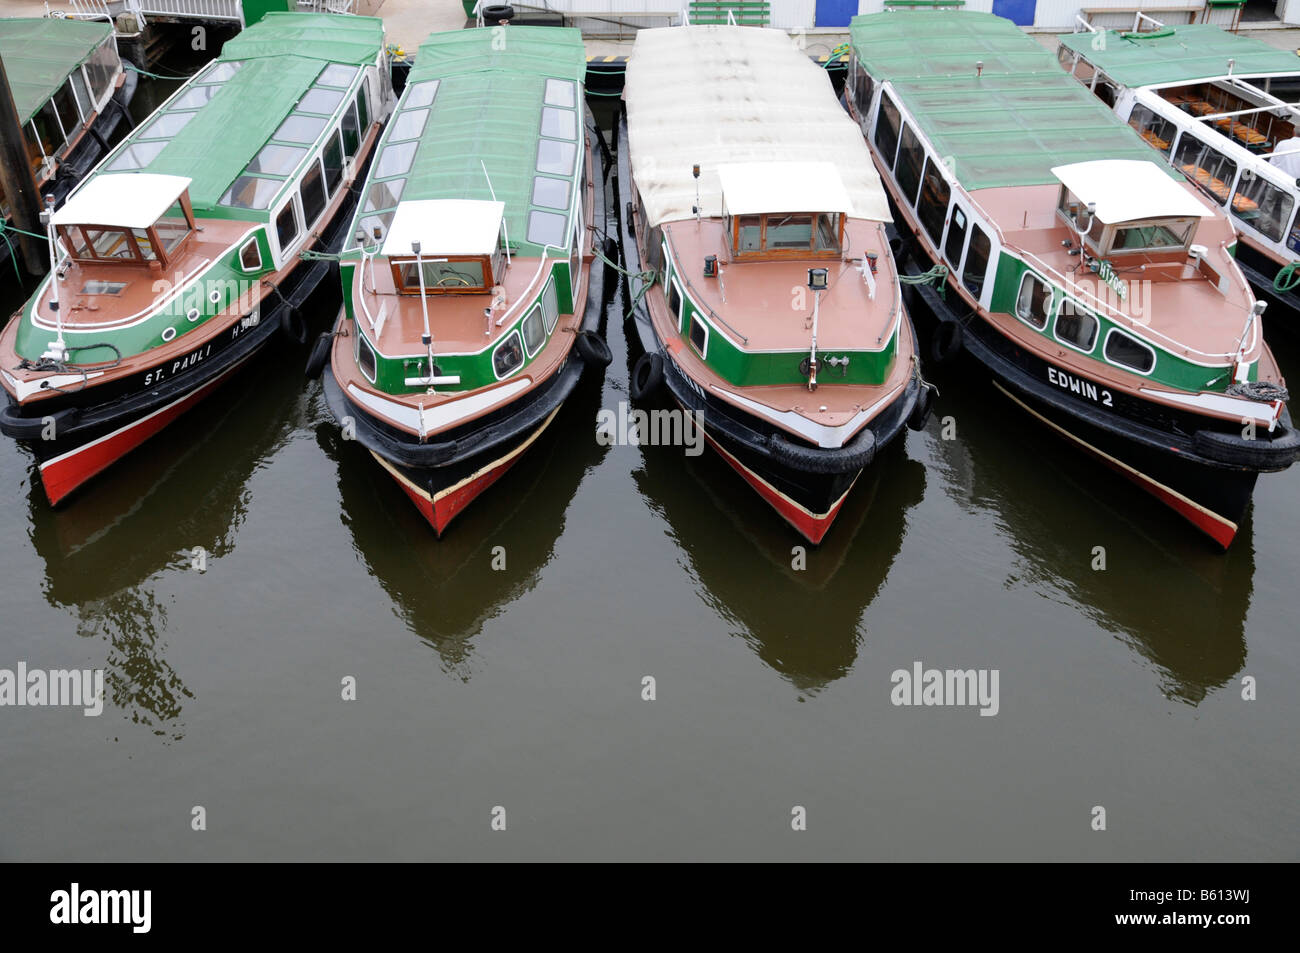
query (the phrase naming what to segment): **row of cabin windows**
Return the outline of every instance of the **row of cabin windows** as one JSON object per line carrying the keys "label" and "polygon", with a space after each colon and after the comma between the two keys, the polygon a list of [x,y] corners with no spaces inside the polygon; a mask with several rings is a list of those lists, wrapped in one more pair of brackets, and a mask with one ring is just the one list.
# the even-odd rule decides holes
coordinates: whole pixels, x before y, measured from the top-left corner
{"label": "row of cabin windows", "polygon": [[[309,230],[324,213],[330,198],[336,195],[342,182],[345,163],[356,155],[360,140],[359,135],[350,140],[343,129],[331,130],[325,145],[311,162],[299,185],[296,202],[292,196],[276,216],[276,233],[282,254],[292,245],[305,226]],[[357,102],[364,110],[364,87],[358,96]]]}
{"label": "row of cabin windows", "polygon": [[48,157],[57,157],[63,153],[82,125],[97,111],[97,107],[110,93],[120,66],[113,38],[109,38],[96,49],[82,66],[74,70],[25,127],[25,137],[29,158],[35,169]]}
{"label": "row of cabin windows", "polygon": [[686,329],[687,337],[694,349],[702,359],[707,357],[709,329],[694,308],[683,309],[684,299],[675,278],[669,283],[668,306],[679,330],[689,311],[689,324]]}
{"label": "row of cabin windows", "polygon": [[522,322],[520,328],[513,330],[493,351],[492,361],[494,374],[500,380],[515,372],[524,364],[525,354],[530,358],[536,355],[558,322],[558,299],[556,282],[553,276],[548,282],[539,303],[534,305]]}
{"label": "row of cabin windows", "polygon": [[[960,266],[962,284],[976,299],[981,295],[990,259],[991,245],[989,237],[978,224],[970,220],[960,207],[951,201],[951,189],[933,158],[926,155],[923,145],[909,124],[903,123],[899,111],[888,95],[881,94],[874,141],[893,172],[901,194],[915,211],[922,226],[936,249],[941,247],[945,261],[955,272]],[[951,214],[947,240],[943,240],[944,224]],[[961,265],[963,249],[966,251],[965,264]]]}
{"label": "row of cabin windows", "polygon": [[1296,200],[1291,194],[1248,169],[1243,171],[1234,189],[1238,171],[1237,162],[1190,133],[1180,131],[1172,121],[1163,118],[1146,106],[1135,105],[1127,121],[1148,143],[1163,153],[1173,166],[1185,175],[1220,206],[1228,205],[1232,215],[1250,226],[1271,240],[1281,242],[1285,233],[1289,248],[1300,252],[1300,222],[1290,223]]}
{"label": "row of cabin windows", "polygon": [[[1098,319],[1075,305],[1070,298],[1062,298],[1057,309],[1053,335],[1059,341],[1079,351],[1090,354],[1094,351],[1099,328]],[[1022,278],[1015,306],[1017,317],[1035,330],[1045,332],[1052,313],[1053,292],[1051,286],[1029,271]],[[1144,374],[1150,373],[1155,365],[1156,358],[1154,350],[1119,329],[1111,329],[1103,345],[1103,355],[1110,363]]]}

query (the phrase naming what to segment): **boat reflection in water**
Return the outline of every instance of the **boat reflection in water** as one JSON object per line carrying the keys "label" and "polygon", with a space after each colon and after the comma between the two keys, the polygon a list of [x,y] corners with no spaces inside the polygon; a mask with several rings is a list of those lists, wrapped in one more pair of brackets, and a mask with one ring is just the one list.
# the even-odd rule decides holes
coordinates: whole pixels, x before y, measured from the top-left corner
{"label": "boat reflection in water", "polygon": [[195,547],[200,547],[208,569],[231,552],[248,511],[250,476],[285,443],[304,411],[299,377],[268,372],[284,355],[268,352],[245,371],[258,379],[258,388],[231,388],[228,400],[209,402],[195,409],[189,427],[161,432],[146,453],[132,455],[85,489],[82,505],[56,510],[48,506],[33,461],[28,498],[32,541],[45,566],[45,597],[51,606],[70,609],[76,617],[76,633],[83,638],[104,640],[105,702],[161,737],[178,740],[184,735],[183,708],[192,694],[165,655],[168,625],[167,577],[194,571]]}
{"label": "boat reflection in water", "polygon": [[[357,441],[345,441],[337,424],[322,424],[317,431],[318,443],[337,467],[342,520],[352,534],[354,548],[365,569],[392,598],[394,612],[409,630],[435,648],[446,672],[467,681],[473,673],[473,641],[488,621],[537,585],[543,568],[549,563],[582,480],[607,452],[592,439],[592,424],[600,404],[603,373],[584,375],[548,431],[489,492],[458,516],[455,528],[438,539],[431,534],[427,523],[398,486]],[[505,547],[505,569],[493,570],[494,547]]]}
{"label": "boat reflection in water", "polygon": [[[937,402],[930,428],[936,474],[947,494],[966,511],[990,511],[1016,558],[1006,586],[1026,586],[1078,612],[1117,637],[1155,668],[1164,695],[1195,706],[1210,692],[1229,683],[1244,666],[1247,652],[1244,624],[1251,603],[1254,568],[1253,533],[1249,514],[1229,552],[1215,553],[1179,529],[1177,517],[1113,475],[1100,464],[1071,452],[1067,446],[1037,439],[1029,423],[1008,428],[1002,397],[973,371],[940,367],[929,374],[948,398]],[[934,439],[948,414],[955,418],[957,440]],[[1104,548],[1105,570],[1094,570],[1096,547]],[[1032,465],[1026,465],[1026,445],[1033,441]]]}
{"label": "boat reflection in water", "polygon": [[[867,631],[863,616],[881,588],[900,549],[906,531],[907,511],[923,498],[927,476],[923,464],[907,457],[901,440],[882,451],[877,463],[864,472],[839,513],[837,529],[818,546],[810,546],[787,526],[771,519],[763,501],[754,494],[735,492],[726,467],[715,454],[687,457],[680,446],[642,447],[643,467],[632,474],[638,489],[649,506],[667,523],[668,533],[682,551],[698,584],[699,597],[753,648],[758,657],[802,693],[812,695],[851,671]],[[795,569],[796,546],[805,551],[806,569]]]}

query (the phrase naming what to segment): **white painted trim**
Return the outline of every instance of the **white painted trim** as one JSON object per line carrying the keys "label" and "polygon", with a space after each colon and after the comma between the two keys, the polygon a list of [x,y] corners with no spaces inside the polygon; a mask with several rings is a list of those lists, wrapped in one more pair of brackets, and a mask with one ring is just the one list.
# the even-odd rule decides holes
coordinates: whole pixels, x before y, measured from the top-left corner
{"label": "white painted trim", "polygon": [[431,434],[507,401],[528,388],[532,383],[531,378],[524,377],[499,387],[451,400],[432,408],[426,408],[422,411],[404,404],[382,398],[349,384],[348,391],[352,398],[368,409],[413,431]]}

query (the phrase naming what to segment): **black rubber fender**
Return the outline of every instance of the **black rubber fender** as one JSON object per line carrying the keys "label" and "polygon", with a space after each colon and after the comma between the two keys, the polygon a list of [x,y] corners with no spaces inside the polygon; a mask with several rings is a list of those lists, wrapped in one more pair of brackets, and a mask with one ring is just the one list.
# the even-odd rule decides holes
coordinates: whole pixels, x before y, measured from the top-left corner
{"label": "black rubber fender", "polygon": [[921,385],[914,405],[907,421],[907,426],[914,431],[920,431],[924,429],[931,414],[934,394],[933,389],[926,385]]}
{"label": "black rubber fender", "polygon": [[287,340],[297,345],[301,345],[306,342],[308,335],[307,324],[300,311],[294,307],[287,307],[281,319],[280,330]]}
{"label": "black rubber fender", "polygon": [[594,332],[588,331],[582,331],[577,335],[575,345],[582,359],[588,366],[607,367],[612,361],[612,353],[604,339]]}
{"label": "black rubber fender", "polygon": [[767,440],[767,448],[773,459],[791,468],[814,474],[834,474],[852,472],[863,469],[872,462],[876,450],[874,434],[867,428],[848,446],[834,450],[827,450],[795,444],[776,431],[769,434]]}
{"label": "black rubber fender", "polygon": [[1294,431],[1289,431],[1281,440],[1270,438],[1265,426],[1260,425],[1255,439],[1248,439],[1237,432],[1224,432],[1208,430],[1198,430],[1193,436],[1193,448],[1195,452],[1207,458],[1221,462],[1253,469],[1281,469],[1295,461],[1300,447]]}
{"label": "black rubber fender", "polygon": [[332,346],[333,334],[329,332],[322,332],[313,344],[305,366],[305,374],[308,379],[313,380],[318,378],[329,361]]}
{"label": "black rubber fender", "polygon": [[947,364],[956,358],[963,348],[963,331],[961,325],[954,321],[941,321],[935,328],[930,341],[929,355],[933,362],[940,365]]}
{"label": "black rubber fender", "polygon": [[633,366],[630,377],[630,393],[633,399],[640,400],[652,394],[663,384],[663,358],[658,352],[646,352],[641,355]]}
{"label": "black rubber fender", "polygon": [[493,25],[497,24],[504,20],[508,21],[513,19],[515,15],[515,10],[511,5],[505,4],[483,6],[481,9],[485,24]]}

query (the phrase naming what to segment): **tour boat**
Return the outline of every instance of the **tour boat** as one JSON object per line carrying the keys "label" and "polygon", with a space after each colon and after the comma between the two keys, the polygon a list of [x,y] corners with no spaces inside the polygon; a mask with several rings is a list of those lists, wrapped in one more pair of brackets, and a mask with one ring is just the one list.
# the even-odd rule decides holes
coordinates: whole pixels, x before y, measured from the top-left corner
{"label": "tour boat", "polygon": [[[4,18],[0,20],[0,52],[19,119],[36,186],[44,196],[53,196],[56,206],[109,148],[109,142],[124,118],[129,123],[128,106],[138,85],[138,73],[123,69],[111,24],[62,18]],[[0,243],[0,270],[13,271],[5,262],[17,249],[11,239]],[[0,185],[0,211],[8,218],[8,201]]]}
{"label": "tour boat", "polygon": [[931,354],[943,360],[965,349],[1016,407],[1150,492],[1226,548],[1241,525],[1259,473],[1282,470],[1294,462],[1300,442],[1285,405],[1287,393],[1276,362],[1263,340],[1258,303],[1232,257],[1233,224],[1176,171],[1157,161],[1139,135],[1058,68],[1055,57],[1008,20],[980,13],[901,12],[853,18],[846,102],[867,139],[896,209],[903,258],[939,286],[916,285],[916,301],[938,319]]}
{"label": "tour boat", "polygon": [[611,356],[600,335],[605,267],[598,259],[606,212],[604,148],[584,98],[585,52],[579,30],[513,26],[436,33],[422,44],[373,163],[341,266],[343,305],[335,330],[319,339],[308,363],[309,375],[322,371],[326,403],[349,437],[354,437],[396,481],[439,535],[471,501],[498,480],[543,433],[588,367],[603,368]]}
{"label": "tour boat", "polygon": [[887,199],[860,135],[840,108],[826,73],[798,52],[781,31],[736,26],[685,26],[640,30],[628,66],[618,143],[618,204],[625,265],[636,274],[631,340],[642,352],[631,372],[634,398],[665,384],[671,397],[728,465],[809,542],[819,543],[828,531],[859,475],[906,424],[924,426],[931,392],[920,377],[911,322],[902,305],[898,277],[884,226],[890,221]]}
{"label": "tour boat", "polygon": [[0,414],[0,431],[33,449],[50,504],[58,502],[209,394],[277,334],[305,342],[307,331],[299,308],[330,270],[325,260],[303,261],[303,254],[337,249],[353,201],[352,184],[362,171],[390,99],[382,23],[374,18],[273,12],[239,35],[111,153],[47,221],[53,269],[0,335],[0,379],[8,399]]}
{"label": "tour boat", "polygon": [[1300,222],[1296,214],[1300,196],[1300,103],[1300,62],[1294,53],[1205,24],[1169,27],[1152,20],[1157,29],[1143,33],[1088,30],[1060,38],[1059,63],[1127,122],[1172,165],[1190,179],[1215,206],[1224,209],[1237,229],[1236,260],[1258,297],[1270,304],[1268,328],[1294,329],[1300,315]]}

